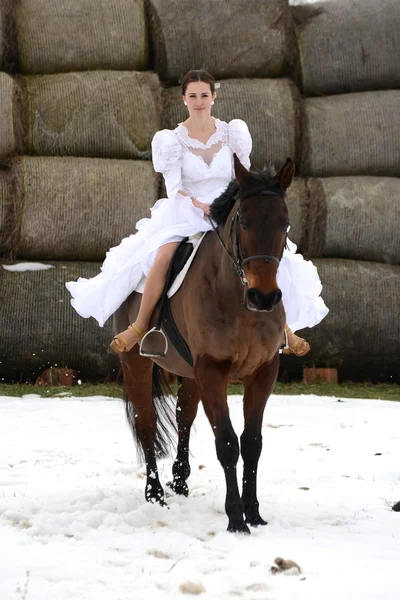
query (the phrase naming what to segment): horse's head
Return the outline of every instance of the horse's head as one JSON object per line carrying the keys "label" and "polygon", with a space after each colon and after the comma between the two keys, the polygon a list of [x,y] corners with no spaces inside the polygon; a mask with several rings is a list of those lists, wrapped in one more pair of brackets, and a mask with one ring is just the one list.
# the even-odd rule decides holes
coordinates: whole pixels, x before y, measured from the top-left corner
{"label": "horse's head", "polygon": [[247,283],[244,300],[247,310],[269,312],[280,302],[282,295],[276,280],[277,271],[285,246],[290,223],[285,197],[286,190],[290,185],[294,175],[294,162],[289,157],[279,172],[274,175],[269,169],[258,172],[249,172],[234,153],[234,162],[235,172],[239,187],[239,200],[238,209],[232,221],[233,250],[236,258],[239,262],[244,273]]}

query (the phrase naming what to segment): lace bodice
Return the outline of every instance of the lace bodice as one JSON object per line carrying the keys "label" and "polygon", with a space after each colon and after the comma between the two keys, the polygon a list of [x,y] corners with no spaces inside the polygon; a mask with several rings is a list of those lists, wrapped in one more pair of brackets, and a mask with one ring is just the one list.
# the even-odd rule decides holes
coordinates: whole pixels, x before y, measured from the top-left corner
{"label": "lace bodice", "polygon": [[180,189],[202,202],[210,203],[223,192],[234,175],[233,170],[233,152],[237,154],[242,163],[249,169],[252,143],[250,134],[244,121],[237,119],[227,123],[216,118],[215,123],[216,130],[205,143],[190,137],[187,128],[181,123],[173,130],[162,130],[154,136],[152,144],[153,162],[155,170],[163,174],[166,185],[168,197],[173,200]]}

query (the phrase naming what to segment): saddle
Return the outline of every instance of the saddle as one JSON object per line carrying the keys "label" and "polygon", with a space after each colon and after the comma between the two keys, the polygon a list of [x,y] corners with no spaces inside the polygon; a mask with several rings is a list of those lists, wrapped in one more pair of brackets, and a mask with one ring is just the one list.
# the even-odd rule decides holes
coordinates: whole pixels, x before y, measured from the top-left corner
{"label": "saddle", "polygon": [[142,339],[140,345],[140,355],[152,358],[163,358],[168,350],[168,338],[185,361],[193,368],[193,358],[189,347],[180,332],[176,324],[172,314],[168,292],[176,278],[183,269],[189,258],[194,251],[193,245],[189,242],[187,237],[181,241],[174,254],[168,271],[165,285],[161,296],[156,307],[159,311],[158,317],[155,327],[149,330]]}

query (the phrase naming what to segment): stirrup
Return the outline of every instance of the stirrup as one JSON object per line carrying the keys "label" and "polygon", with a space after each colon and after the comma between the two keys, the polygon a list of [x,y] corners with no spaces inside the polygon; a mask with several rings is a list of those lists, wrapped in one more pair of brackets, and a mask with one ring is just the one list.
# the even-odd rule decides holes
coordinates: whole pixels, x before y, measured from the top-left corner
{"label": "stirrup", "polygon": [[162,330],[156,327],[152,327],[143,337],[140,342],[139,347],[139,354],[142,356],[152,358],[164,358],[168,350],[168,341],[166,336]]}

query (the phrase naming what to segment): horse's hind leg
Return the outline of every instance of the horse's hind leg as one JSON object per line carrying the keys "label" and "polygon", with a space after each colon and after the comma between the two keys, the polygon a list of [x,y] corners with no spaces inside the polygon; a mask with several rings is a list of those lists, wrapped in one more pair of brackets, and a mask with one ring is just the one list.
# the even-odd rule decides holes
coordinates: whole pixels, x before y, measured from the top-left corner
{"label": "horse's hind leg", "polygon": [[155,452],[157,432],[157,419],[152,396],[152,379],[153,363],[149,358],[140,357],[137,344],[130,352],[121,354],[120,359],[123,372],[125,395],[126,413],[139,453],[143,454],[146,466],[147,478],[145,492],[145,497],[147,501],[164,505],[164,492],[159,479]]}
{"label": "horse's hind leg", "polygon": [[172,468],[173,481],[167,484],[178,494],[188,496],[189,490],[186,481],[190,475],[189,452],[189,444],[191,428],[197,413],[198,406],[200,398],[196,382],[192,379],[184,378],[181,386],[178,392],[178,398],[176,410],[176,417],[178,428],[178,440],[177,455]]}
{"label": "horse's hind leg", "polygon": [[246,522],[253,526],[268,524],[261,517],[259,513],[259,503],[257,497],[257,470],[262,448],[262,427],[263,415],[267,400],[273,390],[279,367],[279,358],[277,354],[272,362],[263,366],[253,375],[244,381],[244,418],[245,424],[243,433],[241,437],[241,452],[243,460],[243,485],[242,498]]}

